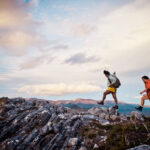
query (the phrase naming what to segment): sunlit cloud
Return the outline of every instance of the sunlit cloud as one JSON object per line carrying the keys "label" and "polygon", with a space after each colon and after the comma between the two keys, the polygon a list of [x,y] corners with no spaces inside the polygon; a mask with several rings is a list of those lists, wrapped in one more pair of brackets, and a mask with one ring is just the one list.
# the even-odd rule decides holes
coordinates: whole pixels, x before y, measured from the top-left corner
{"label": "sunlit cloud", "polygon": [[[0,41],[1,49],[4,51],[8,51],[6,52],[10,55],[23,55],[27,52],[32,48],[35,47],[39,47],[45,44],[46,40],[38,33],[36,29],[37,27],[40,28],[40,22],[36,21],[31,13],[28,11],[30,7],[30,4],[26,3],[25,4],[23,0],[13,0],[15,1],[7,0],[1,0],[0,3],[0,30],[1,32],[0,37]],[[33,37],[34,35],[34,39]]]}
{"label": "sunlit cloud", "polygon": [[63,83],[53,84],[48,84],[32,85],[26,85],[22,87],[17,89],[18,92],[24,92],[30,95],[36,94],[34,95],[50,96],[57,96],[67,94],[72,94],[76,93],[74,94],[82,93],[97,92],[101,90],[100,87],[93,85],[85,83],[84,83],[80,82],[82,83],[67,84]]}

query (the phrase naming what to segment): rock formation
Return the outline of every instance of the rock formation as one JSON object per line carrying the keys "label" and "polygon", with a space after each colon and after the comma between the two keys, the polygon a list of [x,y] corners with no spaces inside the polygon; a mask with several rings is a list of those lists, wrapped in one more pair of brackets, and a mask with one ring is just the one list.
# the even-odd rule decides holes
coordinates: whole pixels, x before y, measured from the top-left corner
{"label": "rock formation", "polygon": [[[28,101],[22,98],[18,98],[10,99],[4,97],[0,99],[0,150],[74,150],[109,149],[114,148],[114,141],[119,142],[118,148],[122,147],[128,149],[137,146],[141,144],[149,144],[150,140],[150,136],[149,132],[150,126],[150,122],[149,118],[144,118],[141,113],[136,112],[132,112],[131,117],[123,115],[119,115],[118,111],[112,108],[107,109],[103,107],[95,107],[87,111],[80,112],[76,111],[72,111],[71,109],[58,105],[51,104],[49,101]],[[141,139],[134,139],[137,138],[142,135]],[[121,141],[120,139],[116,139],[121,137]],[[132,137],[130,134],[131,131]]]}

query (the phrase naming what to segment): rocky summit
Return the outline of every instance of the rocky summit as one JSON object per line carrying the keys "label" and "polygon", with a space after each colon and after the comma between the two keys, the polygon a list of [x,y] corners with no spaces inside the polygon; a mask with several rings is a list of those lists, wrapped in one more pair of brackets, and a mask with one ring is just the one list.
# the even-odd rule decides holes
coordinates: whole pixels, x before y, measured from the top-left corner
{"label": "rocky summit", "polygon": [[118,113],[118,110],[116,110],[112,107],[108,108],[100,107],[94,107],[90,109],[85,111],[81,111],[64,107],[61,105],[56,105],[49,102],[51,101],[36,101],[38,100],[29,101],[22,98],[18,98],[10,99],[6,97],[0,98],[0,150],[94,150],[122,150],[127,149],[136,150],[143,150],[141,149],[150,150],[150,119],[147,117],[145,117],[140,113],[136,111],[131,112],[130,116],[123,115]]}

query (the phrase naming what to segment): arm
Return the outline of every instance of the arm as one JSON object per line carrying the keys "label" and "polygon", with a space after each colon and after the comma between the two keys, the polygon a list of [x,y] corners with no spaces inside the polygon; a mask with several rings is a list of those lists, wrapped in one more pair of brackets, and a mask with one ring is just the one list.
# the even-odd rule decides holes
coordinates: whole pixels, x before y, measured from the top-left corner
{"label": "arm", "polygon": [[141,92],[140,93],[140,94],[144,94],[142,93],[147,92],[147,89],[146,89]]}

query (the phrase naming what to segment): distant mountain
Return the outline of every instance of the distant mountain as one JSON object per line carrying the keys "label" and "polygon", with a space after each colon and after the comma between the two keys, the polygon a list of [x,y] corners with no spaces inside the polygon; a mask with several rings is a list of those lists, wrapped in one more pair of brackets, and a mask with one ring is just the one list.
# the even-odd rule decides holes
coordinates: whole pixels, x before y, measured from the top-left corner
{"label": "distant mountain", "polygon": [[[70,104],[68,103],[76,104],[80,104],[78,103],[82,104],[80,103],[85,104],[95,104],[93,105],[97,104],[97,101],[92,99],[88,99],[78,98],[74,100],[60,100],[54,101],[50,100],[50,102],[57,105],[60,104]],[[109,100],[106,100],[105,104],[107,105],[108,104],[114,104],[114,102]],[[122,103],[122,105],[127,103],[120,102],[121,105]]]}
{"label": "distant mountain", "polygon": [[[50,104],[61,105],[74,109],[84,109],[86,110],[96,106],[102,107],[101,105],[98,105],[96,100],[90,99],[76,98],[78,99],[72,100],[56,100],[58,101],[50,100],[44,100],[45,101],[52,103]],[[137,106],[137,104],[130,104],[122,102],[119,102],[119,112],[123,114],[129,115],[132,112],[130,111],[134,111]],[[106,99],[105,104],[103,107],[109,108],[109,107],[114,106],[114,101],[107,100]],[[149,116],[150,116],[150,108],[148,107],[144,107],[143,112],[144,115]],[[43,100],[43,99],[32,98],[29,98],[25,100],[33,101],[34,100],[43,101]]]}

